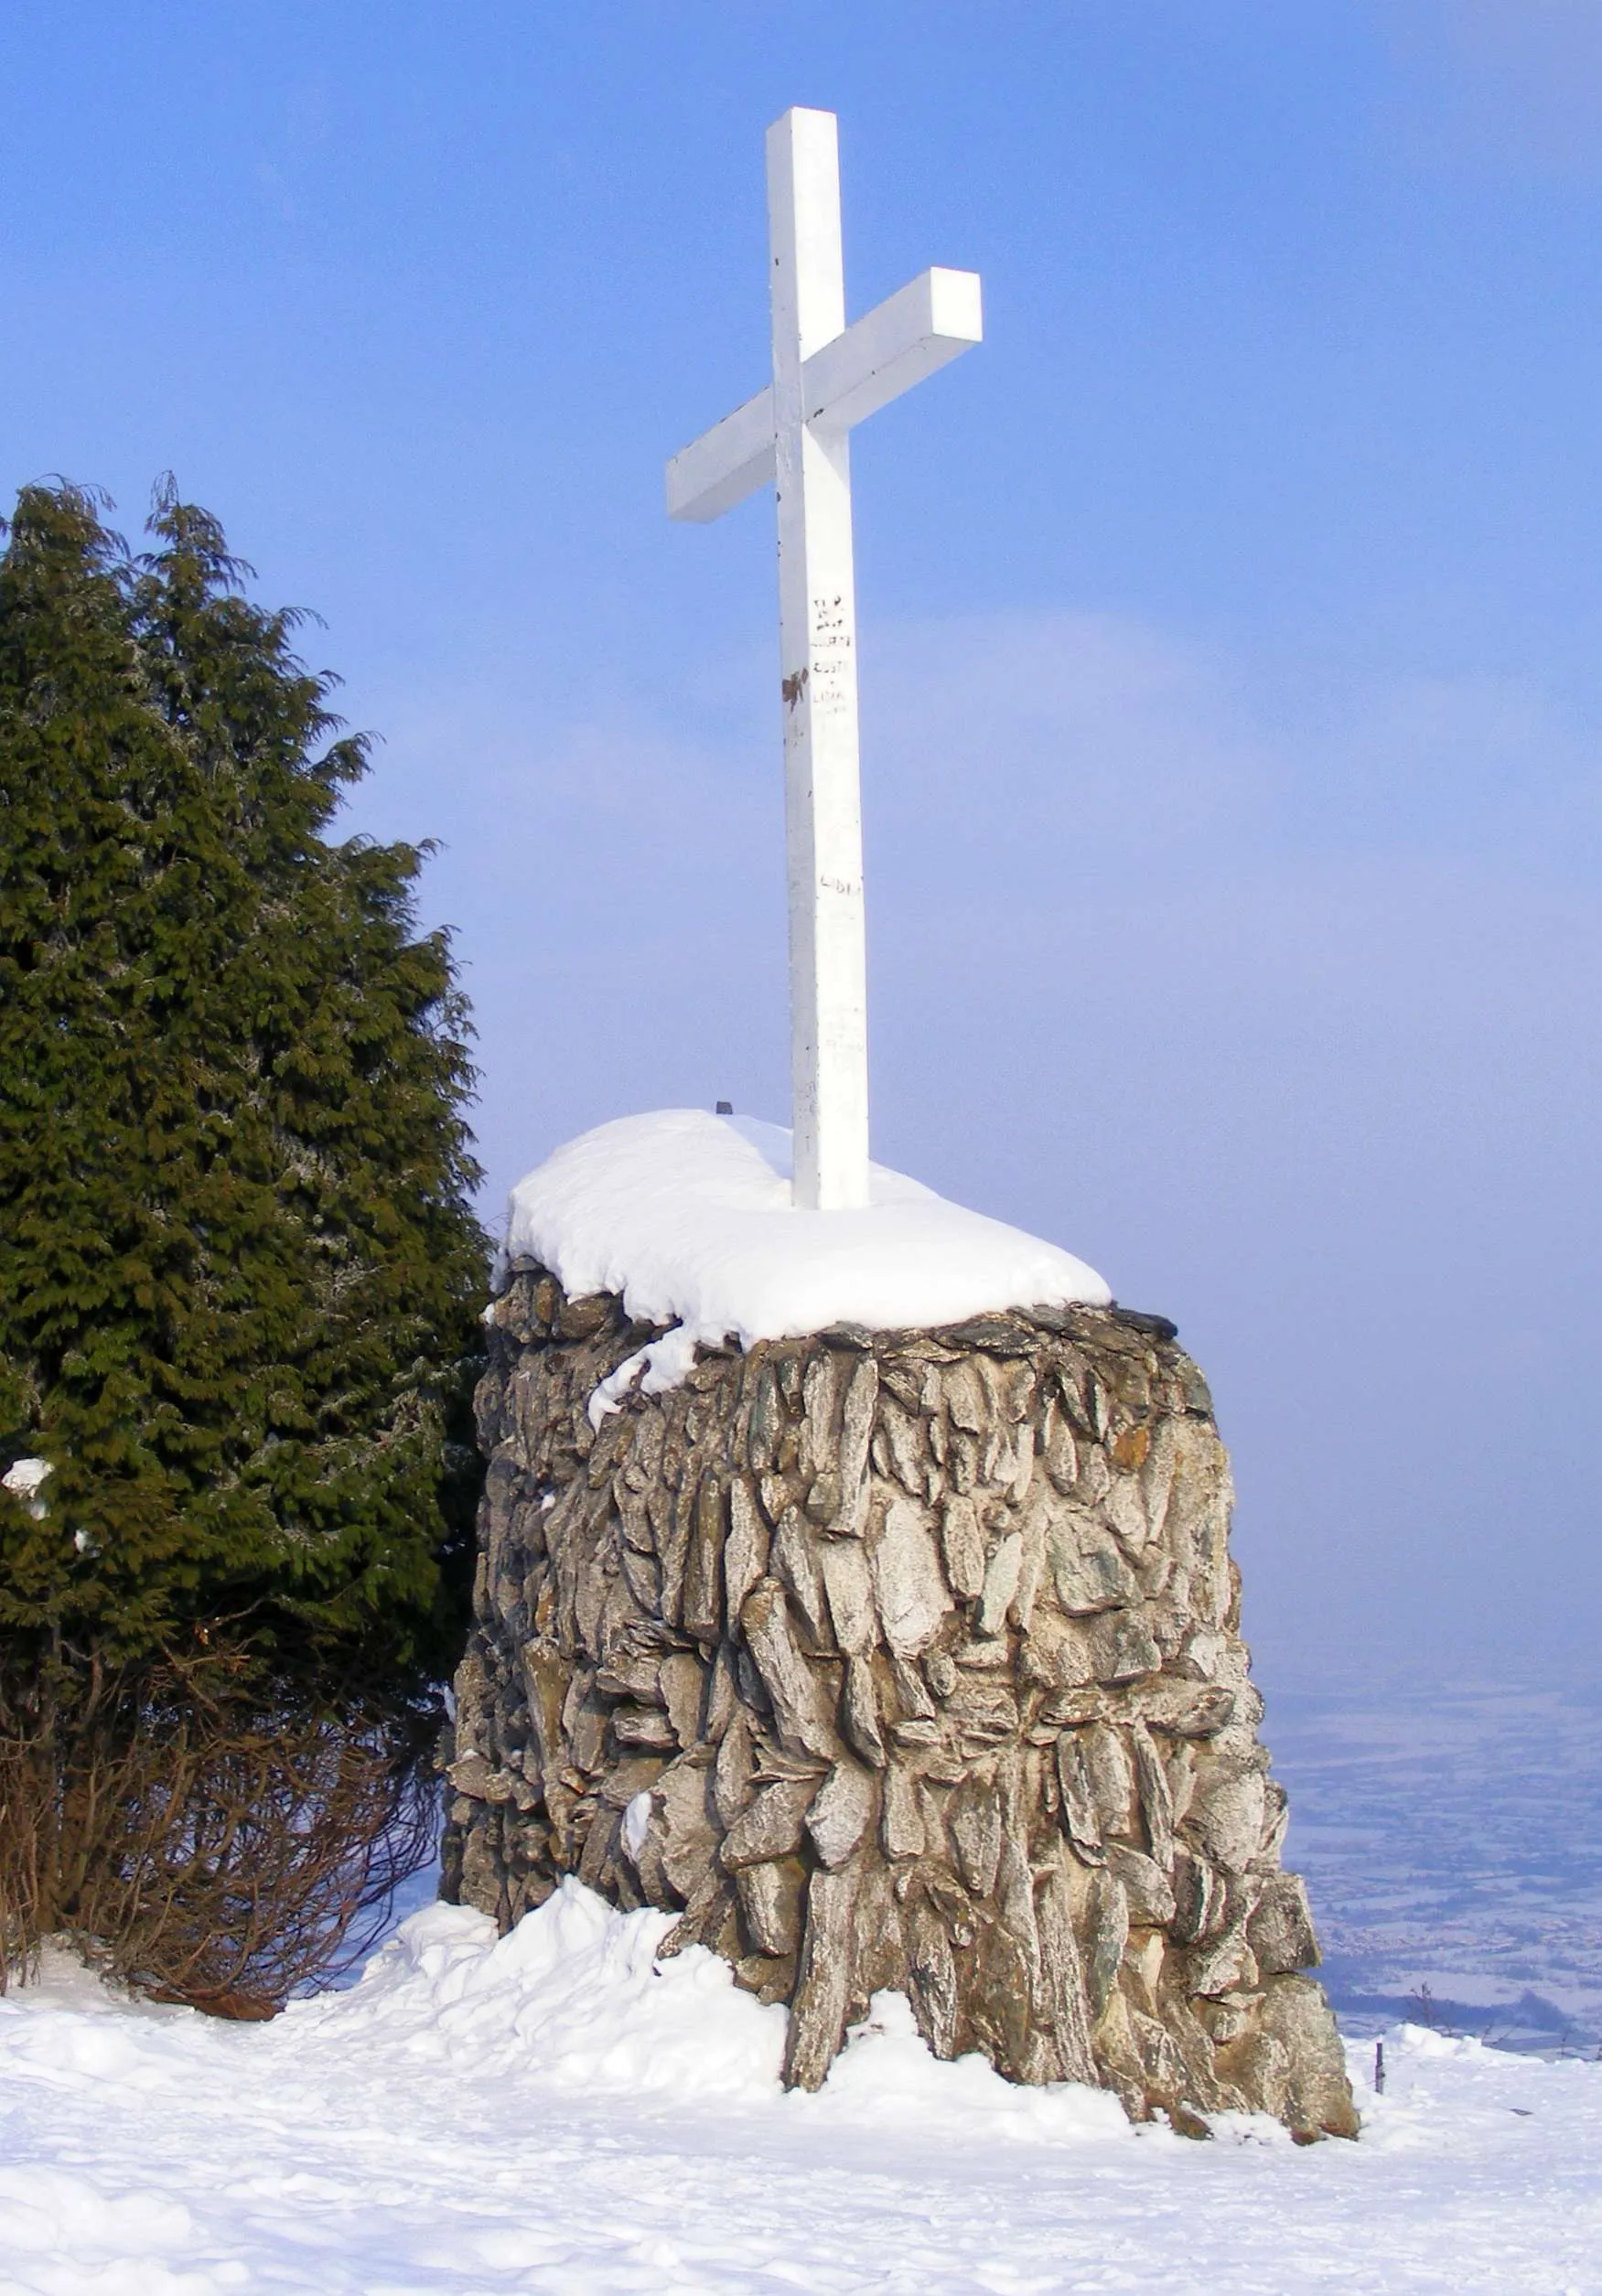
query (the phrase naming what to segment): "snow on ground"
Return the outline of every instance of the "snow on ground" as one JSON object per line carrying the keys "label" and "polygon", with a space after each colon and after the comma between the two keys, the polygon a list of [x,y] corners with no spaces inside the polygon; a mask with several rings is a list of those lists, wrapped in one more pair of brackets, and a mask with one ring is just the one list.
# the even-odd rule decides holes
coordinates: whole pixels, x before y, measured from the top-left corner
{"label": "snow on ground", "polygon": [[613,1377],[625,1386],[643,1370],[646,1391],[659,1391],[684,1376],[697,1342],[798,1336],[849,1321],[877,1328],[936,1325],[1005,1307],[1109,1302],[1106,1282],[1071,1253],[941,1198],[919,1182],[873,1164],[870,1206],[858,1211],[800,1211],[791,1203],[789,1132],[757,1121],[674,1110],[609,1121],[558,1150],[511,1191],[507,1249],[510,1258],[532,1257],[554,1271],[569,1294],[616,1292],[639,1319],[681,1326]]}
{"label": "snow on ground", "polygon": [[882,1998],[818,2098],[785,2097],[776,2084],[784,2014],[736,1991],[725,1967],[700,1950],[656,1964],[666,1915],[617,1915],[573,1883],[503,1942],[472,1912],[436,1906],[411,1917],[351,1990],[301,2001],[269,2026],[236,2026],[111,1999],[70,1963],[52,1961],[41,1983],[0,2000],[0,2290],[37,2296],[199,2296],[237,2291],[379,2296],[710,2291],[1164,2291],[1164,2296],[1289,2296],[1289,2291],[1602,2291],[1602,2065],[1520,2057],[1409,2026],[1390,2033],[1385,2096],[1369,2094],[1371,2044],[1352,2052],[1366,2121],[1360,2141],[1296,2149],[1275,2124],[1237,2118],[1207,2144],[1127,2125],[1109,2098],[1081,2089],[1011,2089],[980,2063],[934,2064],[898,1998]]}

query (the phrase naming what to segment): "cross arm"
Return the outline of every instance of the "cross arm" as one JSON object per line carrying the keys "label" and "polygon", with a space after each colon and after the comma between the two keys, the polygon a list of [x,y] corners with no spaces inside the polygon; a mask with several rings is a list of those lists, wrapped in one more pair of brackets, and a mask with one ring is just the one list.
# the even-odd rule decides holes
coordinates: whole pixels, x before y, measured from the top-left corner
{"label": "cross arm", "polygon": [[704,522],[715,519],[775,477],[775,424],[770,386],[757,394],[670,460],[665,473],[668,514],[676,519]]}
{"label": "cross arm", "polygon": [[[847,430],[982,339],[981,283],[977,274],[934,267],[917,278],[817,350],[803,365],[802,382],[807,418]],[[666,473],[667,509],[672,518],[700,522],[711,521],[774,477],[775,461],[773,398],[770,386],[757,394],[670,460]]]}
{"label": "cross arm", "polygon": [[927,271],[821,348],[804,363],[803,388],[808,420],[849,429],[983,338],[981,284],[978,274],[936,267]]}

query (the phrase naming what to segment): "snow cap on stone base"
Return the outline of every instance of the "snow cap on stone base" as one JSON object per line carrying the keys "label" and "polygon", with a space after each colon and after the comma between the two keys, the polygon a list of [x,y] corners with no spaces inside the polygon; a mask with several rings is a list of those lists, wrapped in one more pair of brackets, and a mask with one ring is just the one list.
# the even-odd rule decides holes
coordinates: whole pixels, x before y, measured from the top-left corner
{"label": "snow cap on stone base", "polygon": [[535,1261],[551,1270],[570,1297],[611,1292],[639,1321],[679,1325],[682,1346],[799,1336],[846,1322],[883,1330],[938,1326],[1007,1307],[1110,1304],[1104,1279],[1070,1252],[944,1199],[917,1181],[876,1164],[870,1166],[870,1205],[858,1210],[802,1211],[791,1202],[789,1130],[752,1120],[680,1109],[605,1123],[559,1149],[511,1191],[507,1250],[510,1261]]}

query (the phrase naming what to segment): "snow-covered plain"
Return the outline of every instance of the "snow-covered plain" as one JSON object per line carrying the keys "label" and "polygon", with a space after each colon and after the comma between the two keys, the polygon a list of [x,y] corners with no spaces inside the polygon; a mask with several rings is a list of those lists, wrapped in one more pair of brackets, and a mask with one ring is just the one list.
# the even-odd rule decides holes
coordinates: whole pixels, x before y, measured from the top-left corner
{"label": "snow-covered plain", "polygon": [[612,1291],[641,1320],[678,1326],[615,1373],[600,1408],[636,1378],[652,1393],[683,1379],[697,1345],[736,1334],[742,1343],[819,1331],[842,1321],[885,1328],[940,1325],[997,1308],[1108,1303],[1106,1282],[1072,1253],[942,1198],[919,1182],[876,1164],[870,1166],[870,1206],[855,1211],[801,1211],[791,1203],[790,1132],[772,1124],[683,1110],[615,1120],[563,1146],[511,1191],[506,1251],[549,1266],[571,1295]]}
{"label": "snow-covered plain", "polygon": [[1326,1959],[1320,1974],[1346,2031],[1368,2034],[1425,2008],[1437,2022],[1508,2046],[1596,2055],[1602,2047],[1602,1691],[1585,1683],[1435,1682],[1367,1692],[1270,1691],[1263,1734],[1292,1800],[1286,1861],[1307,1876]]}
{"label": "snow-covered plain", "polygon": [[667,1916],[614,1915],[575,1883],[500,1944],[482,1916],[437,1905],[410,1917],[351,1990],[301,2001],[268,2026],[229,2026],[181,2011],[113,2001],[70,1963],[0,2001],[0,2289],[43,2296],[204,2296],[221,2291],[474,2296],[479,2291],[1160,2291],[1167,2296],[1285,2296],[1299,2291],[1602,2291],[1602,2065],[1515,2055],[1409,2026],[1390,2033],[1386,2095],[1371,2095],[1371,2043],[1351,2051],[1366,2125],[1360,2141],[1298,2150],[1273,2122],[1229,2119],[1210,2144],[1127,2125],[1111,2098],[1086,2090],[1018,2091],[976,2061],[935,2065],[897,1998],[882,1999],[817,2098],[782,2095],[777,2084],[783,2013],[736,1992],[724,1966],[698,1950],[661,1965],[653,1958]]}

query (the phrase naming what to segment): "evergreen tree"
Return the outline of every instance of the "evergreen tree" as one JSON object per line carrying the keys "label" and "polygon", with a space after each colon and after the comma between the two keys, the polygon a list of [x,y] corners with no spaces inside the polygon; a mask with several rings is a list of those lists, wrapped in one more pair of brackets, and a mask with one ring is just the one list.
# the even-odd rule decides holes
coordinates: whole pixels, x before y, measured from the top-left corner
{"label": "evergreen tree", "polygon": [[0,1471],[24,1455],[50,1463],[37,1500],[0,1491],[0,1670],[153,1660],[223,1636],[277,1662],[418,1681],[444,1670],[458,1644],[475,1473],[462,1436],[487,1266],[464,1113],[473,1078],[446,937],[415,929],[416,848],[326,838],[342,790],[366,769],[363,740],[337,736],[328,677],[308,672],[293,652],[294,617],[249,603],[215,520],[162,491],[149,555],[132,561],[85,493],[59,485],[23,491],[0,560]]}

